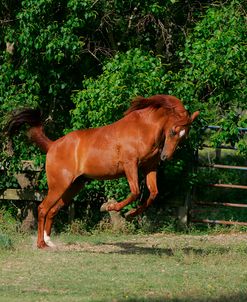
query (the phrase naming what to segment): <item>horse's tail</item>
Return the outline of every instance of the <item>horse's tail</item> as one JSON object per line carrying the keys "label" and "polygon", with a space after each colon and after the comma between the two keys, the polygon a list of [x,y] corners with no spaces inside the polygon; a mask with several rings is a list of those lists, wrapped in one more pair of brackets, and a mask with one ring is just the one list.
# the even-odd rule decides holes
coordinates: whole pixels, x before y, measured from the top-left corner
{"label": "horse's tail", "polygon": [[39,148],[47,153],[52,143],[52,142],[45,134],[43,128],[40,110],[36,109],[32,109],[26,108],[28,109],[23,109],[17,112],[15,110],[12,114],[12,116],[8,122],[6,129],[9,136],[12,136],[18,132],[23,124],[28,124],[30,127],[27,132],[30,138]]}

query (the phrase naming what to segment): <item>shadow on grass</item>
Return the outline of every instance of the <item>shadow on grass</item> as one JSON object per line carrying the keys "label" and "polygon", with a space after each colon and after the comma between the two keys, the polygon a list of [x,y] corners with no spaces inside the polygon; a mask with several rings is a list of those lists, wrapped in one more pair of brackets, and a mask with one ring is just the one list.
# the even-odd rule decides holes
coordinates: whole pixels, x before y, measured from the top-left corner
{"label": "shadow on grass", "polygon": [[224,295],[216,297],[204,297],[204,298],[189,296],[182,298],[172,298],[160,297],[154,298],[150,297],[146,298],[137,298],[117,299],[113,301],[118,302],[246,302],[247,300],[247,293],[237,293],[237,294],[226,296],[228,295]]}
{"label": "shadow on grass", "polygon": [[[208,246],[204,248],[190,246],[186,247],[178,248],[180,247],[172,248],[161,248],[154,245],[154,246],[150,247],[146,247],[140,246],[142,244],[137,242],[133,243],[127,242],[119,242],[115,243],[101,243],[102,246],[106,245],[108,246],[110,245],[119,249],[117,250],[114,249],[109,251],[105,251],[106,253],[129,254],[143,254],[158,255],[163,256],[161,255],[173,256],[177,254],[178,252],[181,253],[181,252],[185,255],[187,255],[194,254],[203,256],[211,254],[222,254],[227,253],[231,250],[230,249],[229,247],[219,246]],[[102,249],[101,253],[104,253],[104,249]]]}

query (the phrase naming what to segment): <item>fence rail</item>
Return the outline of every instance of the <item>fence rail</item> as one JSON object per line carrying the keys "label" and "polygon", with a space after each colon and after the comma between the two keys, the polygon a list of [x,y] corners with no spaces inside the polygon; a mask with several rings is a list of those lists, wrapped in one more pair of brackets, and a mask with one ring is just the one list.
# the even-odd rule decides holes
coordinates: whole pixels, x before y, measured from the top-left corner
{"label": "fence rail", "polygon": [[234,225],[247,226],[247,222],[230,221],[220,220],[201,219],[191,219],[190,221],[194,223],[198,223],[215,224],[232,225]]}
{"label": "fence rail", "polygon": [[[221,130],[221,126],[209,125],[205,127],[204,130],[208,129],[213,130]],[[247,128],[245,127],[238,127],[239,132],[247,132]]]}
{"label": "fence rail", "polygon": [[239,189],[247,189],[247,186],[243,185],[231,184],[207,184],[207,186],[212,187],[226,188]]}
{"label": "fence rail", "polygon": [[45,192],[34,191],[29,189],[5,189],[7,190],[0,191],[0,200],[7,200],[24,201],[22,200],[29,201],[34,201],[41,202],[45,196]]}
{"label": "fence rail", "polygon": [[214,164],[199,164],[199,167],[215,168],[225,169],[229,169],[234,170],[232,169],[247,171],[247,167],[245,166],[236,166],[230,165]]}
{"label": "fence rail", "polygon": [[[247,204],[240,203],[236,203],[222,202],[196,202],[195,205],[202,206],[223,206],[244,208],[247,208]],[[193,211],[192,209],[191,211]]]}

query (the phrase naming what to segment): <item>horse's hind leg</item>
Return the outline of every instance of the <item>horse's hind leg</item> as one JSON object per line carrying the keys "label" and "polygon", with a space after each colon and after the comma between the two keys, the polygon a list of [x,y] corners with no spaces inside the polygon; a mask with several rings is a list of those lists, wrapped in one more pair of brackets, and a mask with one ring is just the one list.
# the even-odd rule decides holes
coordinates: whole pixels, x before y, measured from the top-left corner
{"label": "horse's hind leg", "polygon": [[44,240],[47,245],[51,247],[55,246],[50,239],[51,230],[54,219],[54,218],[59,211],[63,206],[69,205],[69,204],[75,195],[81,190],[84,185],[84,181],[80,178],[77,178],[71,185],[57,202],[49,211],[46,217],[45,223],[44,236]]}
{"label": "horse's hind leg", "polygon": [[61,197],[63,193],[63,192],[49,189],[48,194],[38,208],[38,232],[37,247],[39,248],[43,248],[47,247],[47,245],[44,240],[44,229],[46,217],[49,211],[56,203]]}
{"label": "horse's hind leg", "polygon": [[63,206],[67,204],[62,197],[56,203],[49,211],[46,217],[45,223],[44,234],[44,240],[46,244],[50,247],[54,247],[55,246],[51,240],[50,238],[51,230],[54,218],[58,212]]}

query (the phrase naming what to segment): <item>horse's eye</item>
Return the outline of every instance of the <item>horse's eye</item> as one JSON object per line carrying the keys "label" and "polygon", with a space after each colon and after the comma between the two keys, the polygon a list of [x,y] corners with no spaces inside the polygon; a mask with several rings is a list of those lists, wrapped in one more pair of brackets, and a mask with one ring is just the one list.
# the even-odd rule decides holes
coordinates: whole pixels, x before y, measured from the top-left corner
{"label": "horse's eye", "polygon": [[171,129],[173,130],[170,130],[170,136],[173,137],[177,135],[175,134],[177,134],[175,130]]}

